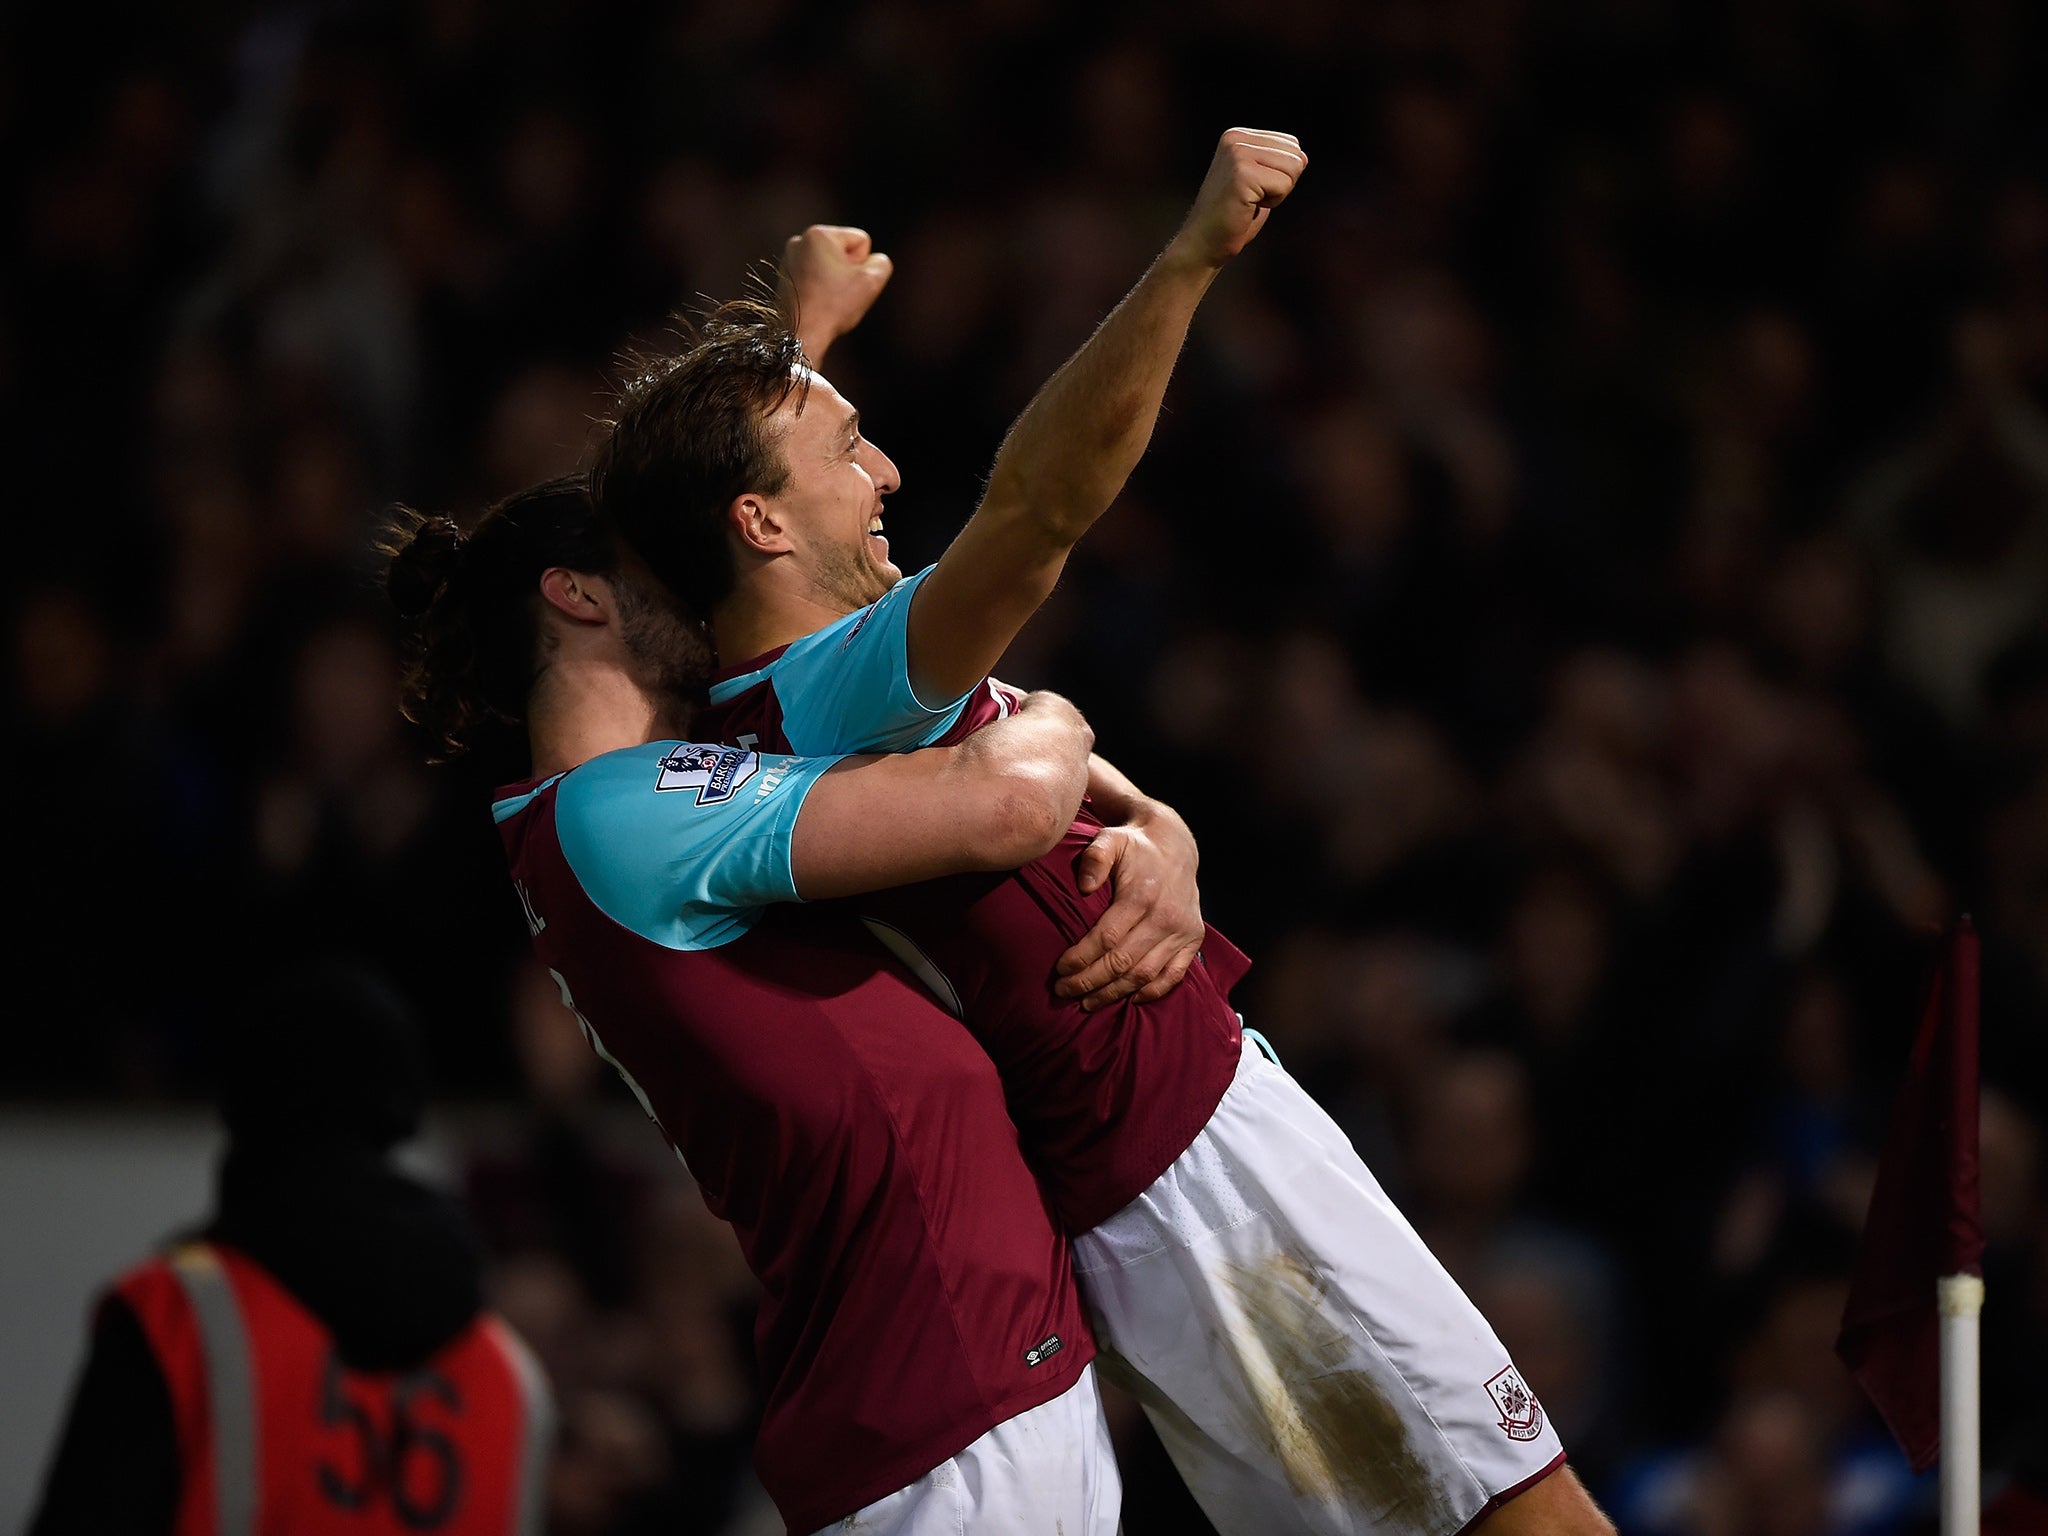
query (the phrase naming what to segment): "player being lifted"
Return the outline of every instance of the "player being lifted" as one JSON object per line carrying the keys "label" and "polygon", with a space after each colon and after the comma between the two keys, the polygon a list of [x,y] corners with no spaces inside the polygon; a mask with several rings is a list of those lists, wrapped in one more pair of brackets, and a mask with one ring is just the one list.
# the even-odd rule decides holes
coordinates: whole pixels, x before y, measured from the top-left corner
{"label": "player being lifted", "polygon": [[1070,705],[1046,695],[961,747],[842,763],[776,757],[684,741],[691,632],[668,594],[627,556],[577,478],[533,488],[489,510],[466,536],[448,519],[405,514],[386,545],[391,600],[414,624],[405,709],[451,757],[502,723],[524,726],[532,776],[499,792],[492,807],[533,943],[597,1052],[617,1068],[736,1236],[762,1291],[754,1335],[765,1404],[754,1456],[761,1481],[794,1533],[852,1523],[883,1536],[975,1528],[1113,1535],[1121,1496],[1065,1238],[1024,1160],[990,1059],[842,910],[790,903],[957,871],[1007,867],[1051,847],[1082,800],[1092,736]]}
{"label": "player being lifted", "polygon": [[[1221,1531],[1604,1533],[1612,1530],[1567,1467],[1556,1433],[1488,1325],[1389,1201],[1334,1122],[1244,1032],[1227,996],[1246,963],[1214,930],[1083,939],[1104,914],[1102,825],[1085,810],[1060,846],[1007,877],[943,881],[862,900],[870,924],[966,1022],[1001,1071],[1012,1116],[1066,1226],[1106,1363],[1143,1404],[1192,1492]],[[1292,191],[1307,161],[1292,135],[1236,128],[1225,133],[1185,222],[1135,287],[1033,399],[1004,440],[979,506],[935,565],[905,580],[888,559],[882,504],[900,476],[815,364],[872,301],[889,272],[861,231],[819,225],[789,244],[802,341],[760,305],[722,305],[676,356],[638,361],[593,474],[601,509],[708,626],[720,662],[694,733],[761,749],[825,755],[963,741],[1013,708],[1013,695],[987,675],[1056,582],[1069,552],[1112,501],[1147,446],[1172,368],[1201,296]],[[1051,986],[1062,955],[1075,945],[1087,968]]]}

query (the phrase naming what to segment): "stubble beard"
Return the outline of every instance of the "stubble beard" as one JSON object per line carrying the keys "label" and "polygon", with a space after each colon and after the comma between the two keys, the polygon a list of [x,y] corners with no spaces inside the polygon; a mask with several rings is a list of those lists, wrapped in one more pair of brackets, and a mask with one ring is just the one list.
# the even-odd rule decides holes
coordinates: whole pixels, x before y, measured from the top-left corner
{"label": "stubble beard", "polygon": [[896,581],[869,556],[864,541],[858,549],[835,548],[821,552],[818,563],[811,573],[814,590],[822,601],[838,608],[841,613],[850,613],[876,602],[893,587]]}
{"label": "stubble beard", "polygon": [[636,682],[674,716],[684,718],[704,696],[716,660],[703,627],[671,603],[651,601],[642,593],[621,596],[621,636],[633,661]]}

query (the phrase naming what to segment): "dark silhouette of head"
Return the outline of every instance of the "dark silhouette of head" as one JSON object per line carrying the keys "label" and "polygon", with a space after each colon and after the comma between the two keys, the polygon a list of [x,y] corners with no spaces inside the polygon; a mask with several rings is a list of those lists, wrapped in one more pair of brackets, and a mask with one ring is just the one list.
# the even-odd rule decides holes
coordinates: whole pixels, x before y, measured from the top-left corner
{"label": "dark silhouette of head", "polygon": [[219,1105],[235,1154],[328,1151],[380,1154],[414,1134],[421,1126],[428,1086],[423,1041],[412,1009],[391,981],[370,963],[339,955],[312,957],[280,966],[258,979],[222,1029]]}

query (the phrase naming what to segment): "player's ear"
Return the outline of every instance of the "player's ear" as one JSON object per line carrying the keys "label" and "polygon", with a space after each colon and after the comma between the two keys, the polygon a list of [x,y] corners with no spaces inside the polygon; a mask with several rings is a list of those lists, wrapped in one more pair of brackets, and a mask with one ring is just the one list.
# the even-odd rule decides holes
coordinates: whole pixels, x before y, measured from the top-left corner
{"label": "player's ear", "polygon": [[555,566],[542,572],[539,584],[541,594],[550,607],[570,618],[585,623],[598,622],[610,617],[610,592],[602,580],[567,567]]}
{"label": "player's ear", "polygon": [[728,507],[726,517],[728,527],[742,551],[766,555],[787,552],[793,547],[786,527],[774,503],[770,499],[749,491],[735,497]]}

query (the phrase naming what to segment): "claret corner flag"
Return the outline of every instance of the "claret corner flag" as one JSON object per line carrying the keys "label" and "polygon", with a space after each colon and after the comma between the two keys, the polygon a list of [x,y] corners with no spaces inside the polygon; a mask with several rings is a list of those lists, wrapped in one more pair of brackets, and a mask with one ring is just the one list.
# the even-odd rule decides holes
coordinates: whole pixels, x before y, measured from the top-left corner
{"label": "claret corner flag", "polygon": [[1979,940],[1967,915],[1949,933],[1924,1007],[1906,1075],[1893,1107],[1837,1343],[1838,1353],[1918,1473],[1942,1456],[1942,1332],[1937,1303],[1938,1283],[1949,1276],[1981,1276],[1984,1245],[1979,1206]]}

